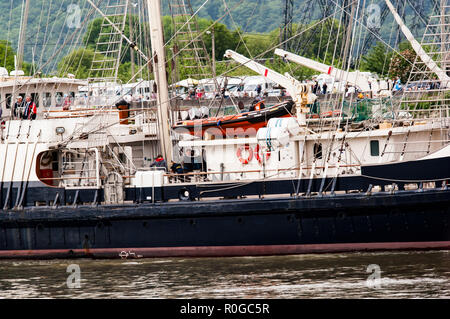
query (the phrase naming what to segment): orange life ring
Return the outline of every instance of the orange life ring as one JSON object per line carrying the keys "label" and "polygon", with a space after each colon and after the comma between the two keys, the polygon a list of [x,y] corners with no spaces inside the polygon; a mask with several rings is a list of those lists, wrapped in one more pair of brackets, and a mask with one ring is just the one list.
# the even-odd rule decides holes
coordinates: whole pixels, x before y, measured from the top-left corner
{"label": "orange life ring", "polygon": [[[260,164],[264,163],[263,162],[263,153],[265,152],[262,152],[262,154],[259,153],[264,150],[261,148],[260,147],[258,143],[255,148],[255,157],[259,163]],[[266,155],[266,161],[270,158],[271,154],[271,152],[267,152]]]}
{"label": "orange life ring", "polygon": [[[244,145],[246,146],[242,146],[237,149],[237,156],[239,160],[242,164],[248,164],[253,158],[253,152],[252,147],[251,149],[249,145]],[[243,158],[242,155],[242,151],[245,150],[249,152],[248,158]]]}

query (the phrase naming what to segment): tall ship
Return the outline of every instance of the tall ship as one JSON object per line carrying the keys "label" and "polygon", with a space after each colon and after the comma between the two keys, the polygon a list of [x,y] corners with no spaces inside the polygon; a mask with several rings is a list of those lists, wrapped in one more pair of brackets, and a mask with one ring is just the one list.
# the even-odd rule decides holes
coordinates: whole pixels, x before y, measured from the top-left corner
{"label": "tall ship", "polygon": [[[225,56],[284,88],[289,98],[272,105],[262,105],[260,101],[229,116],[212,109],[199,118],[181,119],[179,110],[172,109],[168,85],[160,0],[144,0],[149,26],[148,35],[152,48],[150,56],[123,32],[126,20],[117,19],[118,13],[107,13],[90,1],[91,7],[101,15],[110,37],[108,48],[97,46],[96,52],[104,52],[88,82],[71,78],[55,79],[18,78],[17,73],[0,86],[13,102],[19,94],[32,95],[41,104],[35,119],[16,114],[27,112],[28,103],[19,111],[4,99],[0,135],[0,258],[137,258],[177,256],[247,256],[400,249],[450,249],[450,149],[449,78],[447,62],[450,41],[446,35],[449,5],[442,4],[437,15],[431,17],[422,42],[428,44],[427,50],[415,39],[390,1],[386,0],[387,6],[417,54],[406,90],[395,98],[360,71],[349,69],[355,28],[349,23],[346,66],[327,65],[292,53],[285,47],[274,50],[275,55],[354,86],[364,94],[376,95],[369,103],[338,93],[319,98],[310,83],[301,82],[288,74],[281,74],[252,59],[228,49]],[[123,40],[153,71],[156,100],[145,105],[133,103],[122,90],[108,84],[116,80]],[[170,1],[171,7],[185,10],[174,17],[175,25],[180,24],[178,37],[184,35],[183,28],[195,26],[186,1]],[[191,31],[191,37],[183,36],[186,56],[206,64],[212,62],[199,54],[204,48]],[[94,105],[87,102],[93,95],[79,95],[83,88],[95,86],[101,99]],[[129,1],[118,1],[107,8],[127,12]],[[56,94],[75,97],[67,108],[55,98]],[[358,5],[356,1],[351,9],[350,20],[357,14]],[[105,94],[113,87],[113,94]]]}

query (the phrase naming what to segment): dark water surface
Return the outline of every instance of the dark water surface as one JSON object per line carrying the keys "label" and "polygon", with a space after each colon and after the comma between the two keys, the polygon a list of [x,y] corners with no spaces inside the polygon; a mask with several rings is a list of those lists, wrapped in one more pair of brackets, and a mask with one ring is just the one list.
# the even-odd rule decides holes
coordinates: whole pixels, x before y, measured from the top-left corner
{"label": "dark water surface", "polygon": [[[0,298],[199,298],[450,298],[450,251],[436,251],[434,252],[393,252],[326,254],[264,257],[212,258],[182,258],[118,260],[72,260],[26,261],[18,260],[0,261]],[[80,270],[80,288],[68,288],[67,279],[72,274],[67,272],[68,265],[78,265]],[[78,283],[71,279],[68,284]]]}

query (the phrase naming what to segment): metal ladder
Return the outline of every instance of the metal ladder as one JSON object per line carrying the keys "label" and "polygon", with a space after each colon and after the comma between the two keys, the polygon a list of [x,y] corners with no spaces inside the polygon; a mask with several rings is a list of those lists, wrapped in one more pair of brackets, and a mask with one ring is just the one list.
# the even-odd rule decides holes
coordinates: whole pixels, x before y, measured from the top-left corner
{"label": "metal ladder", "polygon": [[[117,83],[118,71],[120,64],[121,55],[123,40],[120,33],[115,30],[105,17],[102,22],[100,31],[90,71],[89,83],[96,82],[106,83],[110,82]],[[123,32],[125,27],[129,0],[110,0],[102,11],[105,15],[117,28]]]}

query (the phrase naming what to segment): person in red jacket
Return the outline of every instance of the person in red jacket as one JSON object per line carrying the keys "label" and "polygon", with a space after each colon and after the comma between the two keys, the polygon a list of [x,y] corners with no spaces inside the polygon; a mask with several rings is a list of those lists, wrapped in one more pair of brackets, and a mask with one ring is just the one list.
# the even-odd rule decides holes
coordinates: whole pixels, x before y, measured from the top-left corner
{"label": "person in red jacket", "polygon": [[150,167],[163,168],[166,170],[167,170],[167,166],[166,162],[163,157],[162,155],[158,155],[155,159],[154,161],[150,166]]}
{"label": "person in red jacket", "polygon": [[31,96],[27,96],[26,99],[25,104],[25,108],[23,116],[24,119],[29,119],[33,120],[36,119],[37,112],[37,108],[35,103],[32,101]]}

